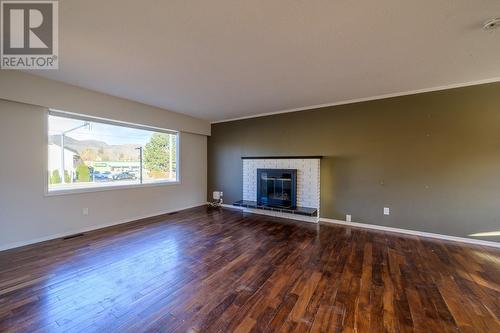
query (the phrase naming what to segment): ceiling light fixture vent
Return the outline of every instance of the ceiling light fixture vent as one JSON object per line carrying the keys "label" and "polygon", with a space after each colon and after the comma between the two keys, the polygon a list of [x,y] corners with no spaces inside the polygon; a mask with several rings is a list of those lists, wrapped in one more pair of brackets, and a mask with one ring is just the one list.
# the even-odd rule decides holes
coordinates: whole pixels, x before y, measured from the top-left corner
{"label": "ceiling light fixture vent", "polygon": [[484,23],[483,28],[485,30],[490,31],[488,30],[493,30],[499,27],[500,27],[500,17],[496,17],[498,18],[491,19]]}

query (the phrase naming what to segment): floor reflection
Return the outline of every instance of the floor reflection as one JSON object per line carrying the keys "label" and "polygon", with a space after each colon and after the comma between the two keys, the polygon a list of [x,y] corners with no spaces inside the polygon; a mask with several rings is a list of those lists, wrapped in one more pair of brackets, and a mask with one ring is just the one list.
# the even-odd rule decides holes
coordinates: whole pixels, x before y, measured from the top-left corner
{"label": "floor reflection", "polygon": [[[106,247],[97,252],[92,251],[87,255],[66,258],[66,262],[59,263],[48,274],[51,278],[45,281],[38,309],[48,329],[56,322],[58,331],[61,327],[70,329],[91,318],[97,326],[101,326],[106,319],[111,320],[118,318],[133,307],[135,302],[147,294],[160,289],[164,291],[176,281],[190,272],[186,266],[180,266],[181,249],[177,240],[182,237],[183,229],[173,230],[171,234],[163,238],[142,239],[138,245],[133,239],[119,242],[114,247]],[[182,262],[186,264],[186,257]]]}

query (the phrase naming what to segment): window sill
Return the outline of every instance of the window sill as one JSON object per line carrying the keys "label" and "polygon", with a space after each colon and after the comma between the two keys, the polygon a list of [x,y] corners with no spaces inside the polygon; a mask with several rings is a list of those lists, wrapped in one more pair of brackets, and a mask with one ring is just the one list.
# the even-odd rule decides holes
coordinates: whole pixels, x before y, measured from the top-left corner
{"label": "window sill", "polygon": [[81,188],[74,188],[56,189],[50,190],[46,188],[45,192],[45,196],[56,196],[78,194],[107,191],[112,191],[128,189],[132,189],[163,186],[178,185],[182,182],[178,181],[166,181],[150,183],[140,184],[115,185],[105,186],[96,186]]}

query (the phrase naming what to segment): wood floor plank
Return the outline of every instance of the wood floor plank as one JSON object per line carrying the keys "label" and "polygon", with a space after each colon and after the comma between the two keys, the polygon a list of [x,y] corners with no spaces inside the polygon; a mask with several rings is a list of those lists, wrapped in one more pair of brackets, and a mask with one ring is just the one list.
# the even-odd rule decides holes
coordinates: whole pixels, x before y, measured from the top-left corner
{"label": "wood floor plank", "polygon": [[81,237],[64,240],[60,239],[0,252],[0,332],[293,332],[500,332],[500,251],[496,249],[341,226],[306,223],[227,210],[209,210],[204,206],[169,215],[165,215],[90,232]]}

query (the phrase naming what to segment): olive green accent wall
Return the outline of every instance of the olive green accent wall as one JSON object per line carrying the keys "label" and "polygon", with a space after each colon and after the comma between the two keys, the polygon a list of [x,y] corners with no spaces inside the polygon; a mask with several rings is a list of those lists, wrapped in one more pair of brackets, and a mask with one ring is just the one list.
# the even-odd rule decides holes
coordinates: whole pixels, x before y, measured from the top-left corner
{"label": "olive green accent wall", "polygon": [[[352,214],[352,221],[464,237],[474,233],[500,231],[500,83],[483,85],[324,108],[214,124],[208,142],[208,198],[213,190],[223,190],[225,203],[230,203],[242,199],[242,156],[295,155],[322,155],[321,170],[321,217],[344,220],[346,214]],[[500,242],[500,236],[471,238]],[[392,210],[389,216],[383,216],[383,206]]]}

